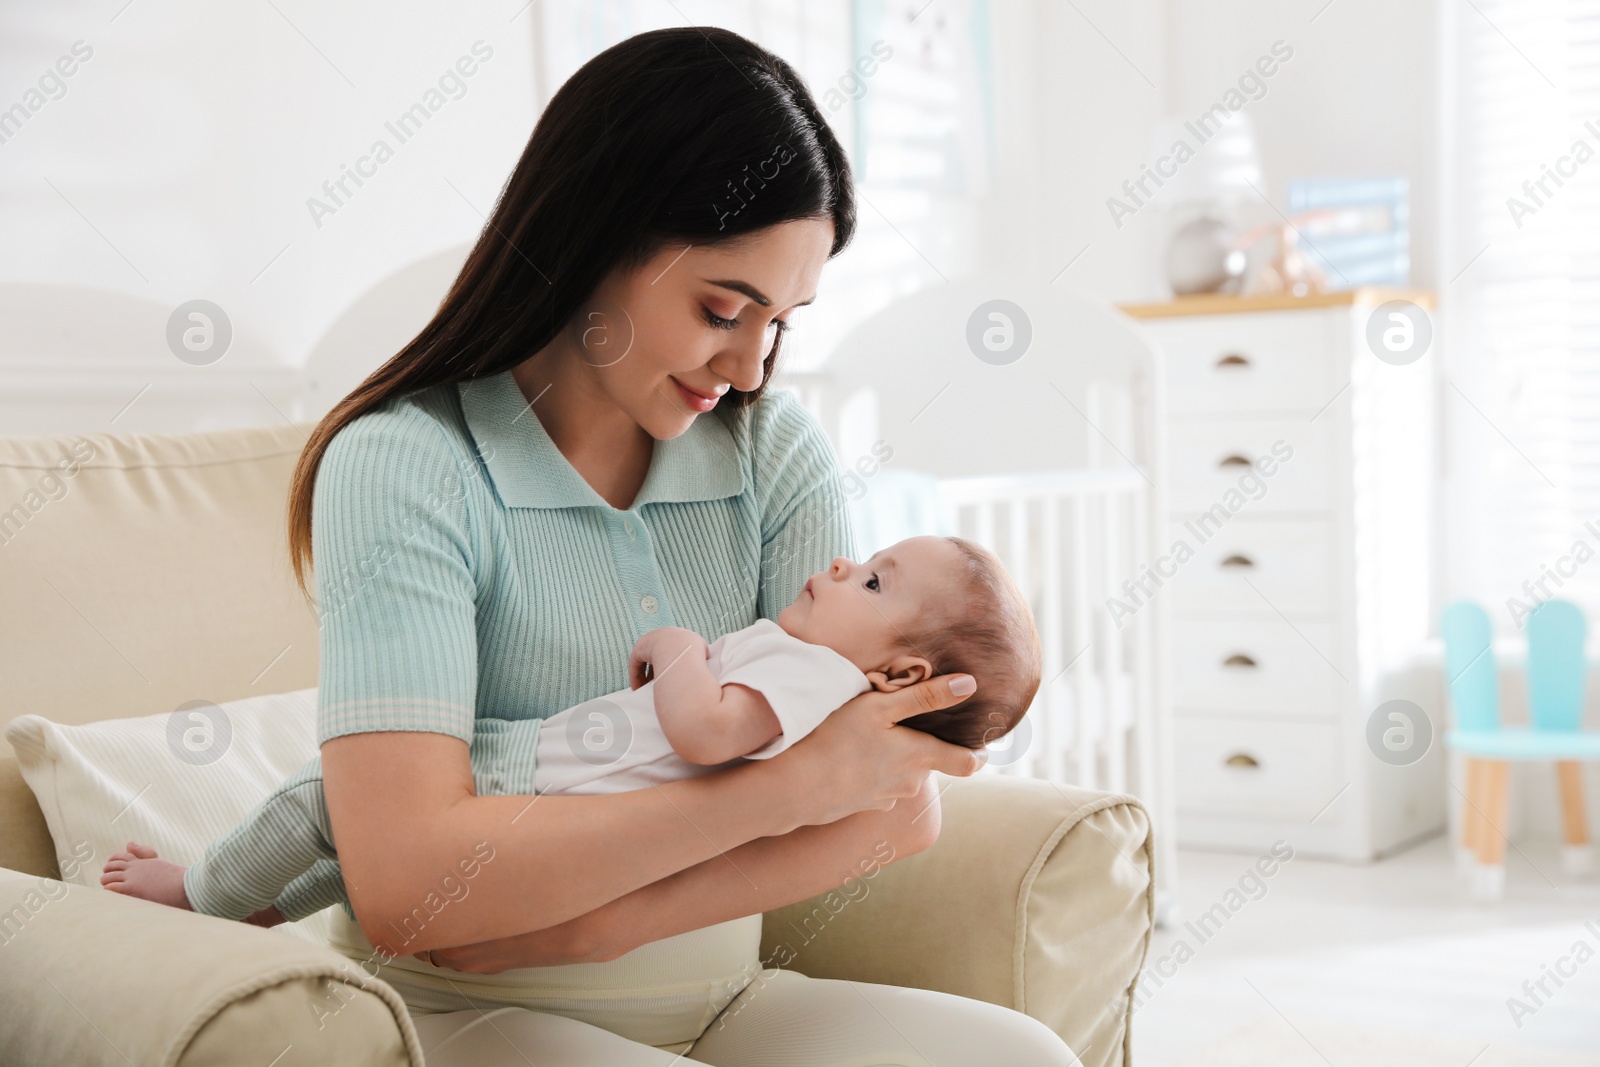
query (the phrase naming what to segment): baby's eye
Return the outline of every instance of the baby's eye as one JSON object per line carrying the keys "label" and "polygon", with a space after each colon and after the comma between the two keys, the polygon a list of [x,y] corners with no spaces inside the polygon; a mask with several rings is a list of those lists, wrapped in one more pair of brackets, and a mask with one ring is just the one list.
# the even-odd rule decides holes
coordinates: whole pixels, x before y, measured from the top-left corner
{"label": "baby's eye", "polygon": [[865,584],[865,587],[873,591],[878,591],[878,586],[879,582],[878,575],[874,572],[872,576]]}

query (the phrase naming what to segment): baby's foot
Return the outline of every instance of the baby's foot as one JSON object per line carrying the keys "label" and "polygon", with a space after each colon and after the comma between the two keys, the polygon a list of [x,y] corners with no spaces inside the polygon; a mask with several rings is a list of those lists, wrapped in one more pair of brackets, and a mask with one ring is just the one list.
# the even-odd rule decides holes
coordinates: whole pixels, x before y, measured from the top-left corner
{"label": "baby's foot", "polygon": [[106,862],[100,881],[105,888],[130,896],[192,911],[183,886],[185,867],[160,859],[153,848],[129,840],[126,851],[118,851]]}

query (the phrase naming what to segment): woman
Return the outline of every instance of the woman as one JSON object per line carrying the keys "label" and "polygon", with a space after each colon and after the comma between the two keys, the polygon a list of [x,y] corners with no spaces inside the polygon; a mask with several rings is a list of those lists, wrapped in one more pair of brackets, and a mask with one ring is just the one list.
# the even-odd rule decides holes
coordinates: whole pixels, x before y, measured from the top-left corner
{"label": "woman", "polygon": [[[632,793],[570,796],[475,795],[469,756],[476,721],[499,719],[508,745],[522,726],[626,685],[627,653],[644,630],[681,625],[713,638],[787,606],[807,577],[853,551],[841,485],[825,437],[792,397],[765,393],[791,313],[812,299],[822,264],[849,241],[855,220],[848,161],[792,67],[730,31],[691,28],[640,34],[593,58],[555,94],[450,293],[427,328],[324,418],[300,458],[290,500],[290,548],[301,588],[313,548],[322,630],[319,730],[327,807],[356,921],[344,948],[373,947],[410,1006],[430,1064],[661,1065],[680,1057],[726,1065],[927,1064],[1072,1064],[1073,1053],[1040,1022],[1008,1009],[945,994],[759,970],[760,913],[838,887],[869,862],[890,862],[936,841],[939,809],[930,771],[971,775],[981,757],[895,722],[957,703],[973,690],[970,676],[934,678],[895,694],[864,693],[783,755]],[[685,1041],[651,1027],[721,976],[728,987]]]}

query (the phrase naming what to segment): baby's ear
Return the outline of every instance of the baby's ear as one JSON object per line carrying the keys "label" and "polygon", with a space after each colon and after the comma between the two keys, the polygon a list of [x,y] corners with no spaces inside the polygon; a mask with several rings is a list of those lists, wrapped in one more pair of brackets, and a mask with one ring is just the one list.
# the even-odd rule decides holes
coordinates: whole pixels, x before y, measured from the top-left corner
{"label": "baby's ear", "polygon": [[885,692],[893,692],[918,684],[932,676],[932,667],[926,660],[919,657],[906,657],[889,665],[892,673],[881,671],[867,672],[867,676],[877,690]]}
{"label": "baby's ear", "polygon": [[903,687],[904,681],[890,680],[883,671],[869,671],[866,675],[874,690],[881,692],[894,692]]}

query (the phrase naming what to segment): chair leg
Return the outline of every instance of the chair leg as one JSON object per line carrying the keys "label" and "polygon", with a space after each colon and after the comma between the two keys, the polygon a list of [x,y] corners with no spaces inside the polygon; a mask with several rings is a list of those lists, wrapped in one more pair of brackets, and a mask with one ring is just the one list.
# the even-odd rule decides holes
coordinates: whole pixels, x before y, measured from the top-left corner
{"label": "chair leg", "polygon": [[1562,853],[1563,868],[1571,875],[1586,875],[1593,868],[1594,852],[1589,838],[1583,794],[1581,764],[1574,761],[1560,761],[1556,763],[1562,811],[1564,843]]}
{"label": "chair leg", "polygon": [[1496,900],[1503,896],[1505,880],[1506,831],[1508,820],[1509,780],[1510,763],[1502,760],[1485,760],[1481,771],[1478,803],[1480,823],[1476,845],[1477,868],[1474,875],[1473,892],[1479,899]]}
{"label": "chair leg", "polygon": [[1471,873],[1476,862],[1476,853],[1480,830],[1479,810],[1483,802],[1480,795],[1483,772],[1481,761],[1467,756],[1464,761],[1465,765],[1465,788],[1461,818],[1461,844],[1457,851],[1458,867],[1463,873]]}

